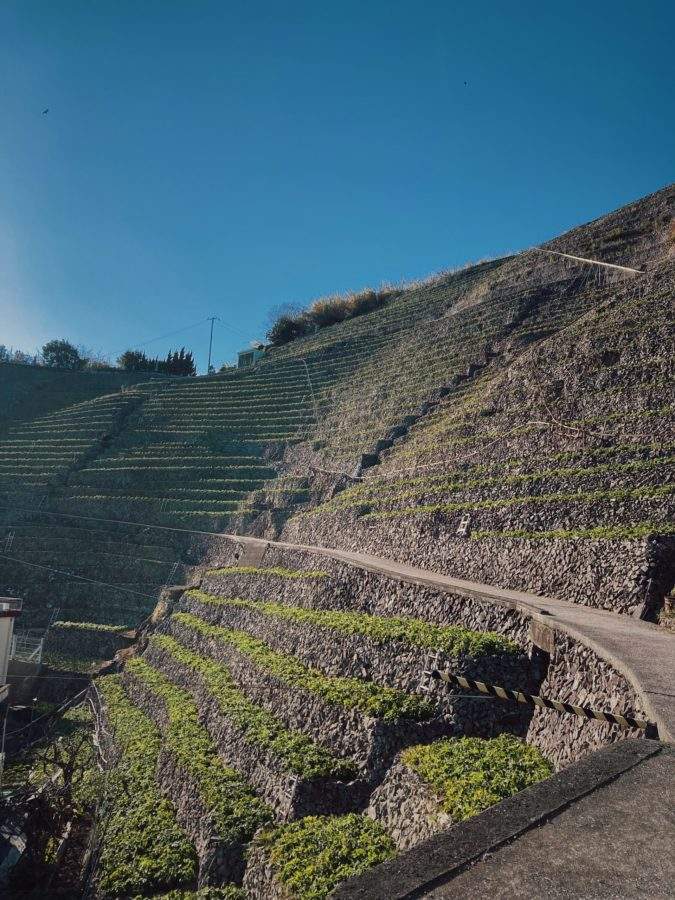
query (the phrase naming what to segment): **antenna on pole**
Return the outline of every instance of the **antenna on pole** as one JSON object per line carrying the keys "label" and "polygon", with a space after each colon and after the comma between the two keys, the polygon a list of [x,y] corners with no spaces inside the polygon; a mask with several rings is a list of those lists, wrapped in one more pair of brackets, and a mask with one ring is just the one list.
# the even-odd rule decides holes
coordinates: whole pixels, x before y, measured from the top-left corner
{"label": "antenna on pole", "polygon": [[213,331],[214,321],[216,320],[220,321],[219,317],[215,316],[207,317],[207,320],[211,322],[210,335],[208,358],[207,373],[209,375],[213,373],[213,368],[211,364],[212,350],[213,335]]}

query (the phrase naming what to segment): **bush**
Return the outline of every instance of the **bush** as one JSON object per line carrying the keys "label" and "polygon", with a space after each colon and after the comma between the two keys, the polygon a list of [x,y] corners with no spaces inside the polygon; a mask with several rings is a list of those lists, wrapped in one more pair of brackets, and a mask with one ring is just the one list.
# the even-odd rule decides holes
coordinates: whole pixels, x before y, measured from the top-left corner
{"label": "bush", "polygon": [[42,354],[45,366],[75,371],[82,369],[86,362],[81,356],[76,347],[66,340],[60,339],[54,339],[44,344],[42,348]]}
{"label": "bush", "polygon": [[309,324],[304,317],[293,317],[289,315],[282,315],[276,320],[267,333],[267,338],[271,344],[277,346],[285,344],[302,336],[308,333],[309,328]]}
{"label": "bush", "polygon": [[192,352],[182,347],[180,351],[169,351],[166,358],[162,361],[158,358],[149,358],[144,351],[130,350],[125,351],[117,360],[118,366],[127,371],[138,371],[157,372],[171,375],[196,376],[196,368]]}
{"label": "bush", "polygon": [[306,311],[298,311],[296,307],[283,307],[267,334],[268,340],[274,345],[284,344],[303,336],[314,330],[324,328],[366,313],[381,307],[401,292],[398,288],[387,286],[376,291],[370,288],[357,292],[351,292],[343,295],[337,294],[319,298],[312,303]]}

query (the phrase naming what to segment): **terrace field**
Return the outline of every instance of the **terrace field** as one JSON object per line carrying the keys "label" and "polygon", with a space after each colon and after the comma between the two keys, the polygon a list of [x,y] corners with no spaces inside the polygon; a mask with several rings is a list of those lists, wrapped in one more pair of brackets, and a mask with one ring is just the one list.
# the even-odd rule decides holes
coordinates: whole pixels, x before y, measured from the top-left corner
{"label": "terrace field", "polygon": [[[557,631],[543,650],[518,606],[436,589],[342,562],[315,548],[351,549],[510,590],[524,590],[650,622],[654,634],[675,576],[673,509],[672,322],[675,257],[668,237],[675,192],[671,187],[548,243],[546,248],[640,270],[604,268],[533,250],[440,275],[397,292],[384,307],[272,349],[255,368],[207,377],[145,381],[65,405],[58,393],[30,420],[13,416],[0,440],[0,593],[24,598],[23,626],[46,631],[46,661],[58,669],[91,671],[123,649],[112,673],[95,678],[92,695],[111,823],[100,834],[95,896],[188,898],[199,888],[219,889],[210,897],[325,898],[336,886],[509,797],[627,733],[611,722],[563,719],[555,713],[429,688],[424,670],[444,666],[465,677],[645,717],[643,701],[625,676],[577,638]],[[224,532],[286,542],[239,547]]]}

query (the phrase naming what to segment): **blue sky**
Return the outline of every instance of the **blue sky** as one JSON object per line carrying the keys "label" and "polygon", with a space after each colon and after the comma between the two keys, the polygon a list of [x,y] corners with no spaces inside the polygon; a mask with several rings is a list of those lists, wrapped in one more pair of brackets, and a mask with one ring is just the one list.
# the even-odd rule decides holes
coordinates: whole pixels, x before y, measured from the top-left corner
{"label": "blue sky", "polygon": [[205,368],[209,314],[226,322],[215,333],[215,362],[231,359],[248,338],[263,337],[268,308],[286,302],[305,303],[319,294],[418,276],[456,264],[532,245],[672,182],[675,144],[671,43],[675,22],[673,3],[409,2],[229,2],[222,0],[0,0],[0,342],[30,350],[57,335],[112,354],[186,325],[192,330],[146,346],[153,354],[185,342]]}

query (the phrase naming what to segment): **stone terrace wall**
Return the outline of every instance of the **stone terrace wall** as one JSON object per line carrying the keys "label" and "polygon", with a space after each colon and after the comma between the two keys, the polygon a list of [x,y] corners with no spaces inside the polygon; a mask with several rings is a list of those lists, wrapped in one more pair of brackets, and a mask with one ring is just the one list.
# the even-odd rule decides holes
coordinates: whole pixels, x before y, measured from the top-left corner
{"label": "stone terrace wall", "polygon": [[[443,592],[363,570],[310,552],[286,550],[270,545],[262,558],[260,566],[325,571],[329,577],[294,579],[265,575],[231,575],[232,596],[290,604],[312,608],[351,610],[384,616],[403,616],[419,618],[440,625],[457,625],[481,631],[491,630],[511,638],[534,658],[529,685],[508,683],[508,674],[490,671],[484,680],[494,679],[494,683],[605,711],[620,712],[641,717],[645,714],[636,693],[626,679],[591,649],[561,633],[555,635],[553,653],[549,657],[533,645],[528,617],[507,606],[467,596]],[[527,711],[529,723],[525,723],[528,742],[534,744],[559,769],[595,749],[628,736],[644,736],[643,732],[631,733],[621,727],[546,710]],[[514,705],[513,731],[521,734],[523,708]]]}

